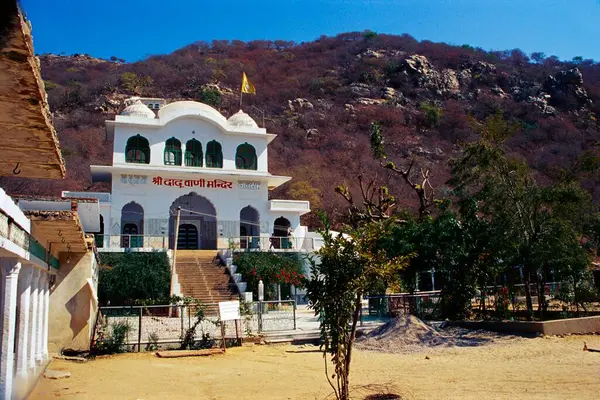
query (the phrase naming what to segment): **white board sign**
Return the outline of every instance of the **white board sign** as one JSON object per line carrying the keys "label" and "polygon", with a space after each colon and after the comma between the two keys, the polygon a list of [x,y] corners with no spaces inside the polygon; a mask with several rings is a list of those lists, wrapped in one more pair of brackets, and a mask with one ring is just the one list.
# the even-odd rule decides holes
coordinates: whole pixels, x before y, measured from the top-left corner
{"label": "white board sign", "polygon": [[220,317],[221,321],[234,320],[240,319],[240,304],[239,300],[237,301],[218,302]]}

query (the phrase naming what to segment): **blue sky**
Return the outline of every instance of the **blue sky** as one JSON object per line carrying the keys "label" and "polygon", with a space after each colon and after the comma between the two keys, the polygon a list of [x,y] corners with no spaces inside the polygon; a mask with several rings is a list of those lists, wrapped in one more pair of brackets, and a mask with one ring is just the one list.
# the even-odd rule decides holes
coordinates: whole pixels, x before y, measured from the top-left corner
{"label": "blue sky", "polygon": [[323,0],[265,0],[261,1],[197,0],[140,1],[136,0],[21,0],[22,6],[33,25],[34,45],[37,53],[86,53],[93,56],[107,58],[113,55],[131,61],[142,59],[149,55],[167,53],[199,40],[226,39],[252,40],[257,39],[280,39],[300,42],[314,40],[320,36],[368,29],[381,33],[397,34],[408,33],[416,38],[461,45],[468,44],[486,49],[500,50],[518,48],[528,53],[539,51],[565,59],[581,56],[600,60],[600,0]]}

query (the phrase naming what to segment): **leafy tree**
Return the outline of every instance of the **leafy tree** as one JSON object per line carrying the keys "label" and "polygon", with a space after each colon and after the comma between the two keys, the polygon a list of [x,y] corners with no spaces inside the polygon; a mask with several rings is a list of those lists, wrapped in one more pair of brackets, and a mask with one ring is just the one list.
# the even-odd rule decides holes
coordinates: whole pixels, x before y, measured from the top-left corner
{"label": "leafy tree", "polygon": [[152,85],[153,81],[151,77],[147,76],[139,76],[133,72],[123,72],[120,77],[121,84],[126,90],[135,94],[141,94],[144,89]]}
{"label": "leafy tree", "polygon": [[542,64],[544,61],[546,57],[546,54],[542,52],[535,52],[531,53],[531,59],[535,62],[539,64]]}
{"label": "leafy tree", "polygon": [[[472,198],[482,205],[481,212],[494,222],[495,232],[493,238],[497,250],[495,255],[511,265],[521,265],[523,269],[528,319],[532,319],[533,313],[531,286],[533,282],[537,283],[540,314],[546,307],[543,287],[547,269],[559,270],[576,266],[582,267],[583,251],[577,240],[578,229],[581,225],[580,210],[589,208],[589,196],[577,183],[561,181],[549,186],[540,186],[535,180],[526,163],[521,160],[507,155],[504,147],[507,139],[520,128],[516,125],[503,119],[500,114],[495,114],[477,126],[482,139],[466,146],[462,157],[453,164],[451,183],[464,198]],[[563,257],[557,257],[556,249],[561,249]]]}
{"label": "leafy tree", "polygon": [[[353,345],[355,340],[356,329],[360,314],[362,296],[372,290],[380,282],[392,283],[398,279],[399,271],[407,265],[408,256],[390,257],[381,241],[390,235],[394,224],[393,219],[382,219],[365,222],[336,235],[331,232],[329,222],[324,218],[325,231],[323,231],[324,245],[316,254],[319,260],[311,259],[311,279],[307,284],[307,296],[311,303],[311,307],[320,318],[322,349],[325,360],[325,373],[337,399],[346,400],[350,398],[349,379]],[[328,362],[327,355],[331,356],[331,361],[334,366],[334,373],[330,375],[327,369]]]}

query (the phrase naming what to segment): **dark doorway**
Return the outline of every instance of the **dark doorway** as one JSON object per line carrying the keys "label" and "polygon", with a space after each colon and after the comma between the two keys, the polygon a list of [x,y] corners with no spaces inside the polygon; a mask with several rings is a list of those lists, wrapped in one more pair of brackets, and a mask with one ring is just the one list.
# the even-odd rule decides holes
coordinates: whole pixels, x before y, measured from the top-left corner
{"label": "dark doorway", "polygon": [[291,224],[289,220],[283,217],[278,217],[274,222],[273,236],[271,239],[271,244],[273,248],[280,249],[290,249],[292,244],[290,239],[291,233]]}
{"label": "dark doorway", "polygon": [[140,242],[141,242],[140,237],[138,233],[138,228],[136,224],[130,223],[126,223],[123,227],[122,232],[123,236],[121,242],[121,247],[126,248],[134,248],[141,247]]}
{"label": "dark doorway", "polygon": [[250,206],[245,206],[240,212],[240,247],[244,249],[247,248],[259,248],[259,243],[260,229],[259,214],[257,210]]}
{"label": "dark doorway", "polygon": [[195,225],[189,224],[181,224],[179,227],[177,249],[198,249],[198,231]]}
{"label": "dark doorway", "polygon": [[131,202],[123,206],[121,213],[121,231],[122,235],[121,243],[121,247],[126,248],[142,247],[143,243],[143,235],[144,213],[142,206],[134,202]]}
{"label": "dark doorway", "polygon": [[192,192],[176,199],[172,204],[170,208],[169,229],[169,237],[170,243],[169,248],[173,249],[175,245],[175,227],[177,215],[177,208],[181,207],[179,230],[184,225],[192,225],[196,227],[196,233],[197,237],[196,242],[195,249],[208,249],[212,250],[217,248],[217,228],[216,209],[210,201],[194,192]]}
{"label": "dark doorway", "polygon": [[104,220],[102,215],[99,215],[100,227],[100,228],[99,232],[94,234],[97,248],[103,248],[104,246]]}

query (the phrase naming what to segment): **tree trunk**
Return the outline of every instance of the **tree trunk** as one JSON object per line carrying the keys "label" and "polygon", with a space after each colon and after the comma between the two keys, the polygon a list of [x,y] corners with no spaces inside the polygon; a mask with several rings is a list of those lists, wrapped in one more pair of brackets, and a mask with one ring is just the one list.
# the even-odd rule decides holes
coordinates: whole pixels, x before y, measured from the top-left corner
{"label": "tree trunk", "polygon": [[351,329],[350,336],[349,340],[347,344],[345,362],[345,368],[344,375],[342,379],[342,386],[340,396],[340,400],[350,400],[349,380],[350,368],[352,356],[352,348],[355,340],[356,334],[357,322],[360,317],[361,303],[361,294],[357,294],[355,302],[355,306]]}
{"label": "tree trunk", "polygon": [[530,283],[531,285],[531,279],[530,272],[527,268],[524,272],[525,293],[526,297],[527,315],[527,320],[532,321],[533,319],[533,308],[531,290]]}

